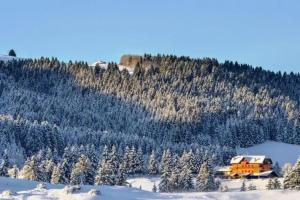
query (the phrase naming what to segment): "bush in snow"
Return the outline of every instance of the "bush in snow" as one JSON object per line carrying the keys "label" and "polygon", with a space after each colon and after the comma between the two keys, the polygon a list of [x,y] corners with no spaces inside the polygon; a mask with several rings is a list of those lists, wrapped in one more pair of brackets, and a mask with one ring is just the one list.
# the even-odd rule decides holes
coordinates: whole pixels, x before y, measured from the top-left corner
{"label": "bush in snow", "polygon": [[40,190],[47,189],[46,184],[41,182],[42,183],[38,183],[36,187],[37,190]]}
{"label": "bush in snow", "polygon": [[63,190],[64,192],[64,193],[68,194],[72,194],[78,191],[80,191],[81,187],[77,185],[73,185],[75,186],[65,186]]}
{"label": "bush in snow", "polygon": [[156,183],[155,185],[154,183],[152,190],[152,192],[156,193],[157,191]]}
{"label": "bush in snow", "polygon": [[101,191],[96,189],[92,189],[87,193],[93,196],[101,195]]}
{"label": "bush in snow", "polygon": [[246,187],[245,182],[244,180],[240,189],[240,191],[246,191]]}
{"label": "bush in snow", "polygon": [[220,184],[219,191],[222,192],[228,192],[228,186],[224,185],[226,186],[221,186]]}
{"label": "bush in snow", "polygon": [[249,191],[256,190],[256,186],[251,183],[250,183],[248,187],[248,189]]}
{"label": "bush in snow", "polygon": [[9,190],[4,190],[1,195],[2,198],[12,198],[12,196],[16,194],[16,193]]}

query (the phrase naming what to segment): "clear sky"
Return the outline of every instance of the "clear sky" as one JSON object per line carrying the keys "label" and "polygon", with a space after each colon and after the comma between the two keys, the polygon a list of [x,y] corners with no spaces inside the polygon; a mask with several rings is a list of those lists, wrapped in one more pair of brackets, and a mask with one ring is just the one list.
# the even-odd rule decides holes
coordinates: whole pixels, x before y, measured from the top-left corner
{"label": "clear sky", "polygon": [[20,57],[28,57],[53,56],[66,61],[71,60],[84,60],[90,62],[98,60],[113,61],[118,61],[121,54],[128,53],[140,54],[151,53],[186,55],[193,57],[214,57],[221,61],[230,60],[253,65],[276,71],[291,71],[300,72],[300,0],[180,0],[46,0],[0,0],[0,54],[5,54],[10,48],[14,48]]}

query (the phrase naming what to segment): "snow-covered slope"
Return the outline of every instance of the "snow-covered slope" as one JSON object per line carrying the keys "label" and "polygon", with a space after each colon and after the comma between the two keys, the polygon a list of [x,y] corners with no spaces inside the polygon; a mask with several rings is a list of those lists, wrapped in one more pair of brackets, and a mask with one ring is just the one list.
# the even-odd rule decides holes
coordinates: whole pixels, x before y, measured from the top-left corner
{"label": "snow-covered slope", "polygon": [[286,163],[290,163],[294,164],[297,160],[300,155],[300,145],[295,145],[277,142],[269,141],[267,141],[267,142],[247,148],[241,148],[237,150],[238,155],[239,154],[246,155],[266,155],[270,157],[273,161],[275,164],[276,160],[282,166]]}
{"label": "snow-covered slope", "polygon": [[[104,69],[107,69],[108,65],[109,64],[103,61],[98,61],[96,62],[95,62],[89,65],[89,66],[94,67],[97,65]],[[130,73],[128,74],[132,75],[134,70],[134,68],[129,67],[122,65],[118,65],[120,71],[121,71],[125,69]]]}
{"label": "snow-covered slope", "polygon": [[4,55],[0,54],[0,60],[2,61],[6,61],[4,62],[9,61],[16,59],[17,60],[21,58],[9,56],[8,55]]}
{"label": "snow-covered slope", "polygon": [[[63,189],[65,185],[58,185],[46,184],[46,189],[36,189],[37,182],[33,181],[22,180],[0,177],[0,199],[10,199],[43,200],[47,199],[66,200],[172,200],[223,200],[228,199],[237,200],[241,199],[248,200],[258,199],[265,200],[263,199],[282,200],[292,200],[299,199],[300,192],[279,190],[273,191],[259,190],[253,191],[241,192],[236,190],[228,192],[221,192],[199,193],[195,192],[187,193],[155,193],[134,188],[115,186],[82,186],[80,190],[73,194],[66,194]],[[227,180],[226,184],[230,187],[234,187],[238,188],[241,184],[241,180]],[[101,191],[101,196],[94,196],[88,193],[93,188],[97,189]],[[11,196],[3,195],[5,190],[9,190],[13,193]],[[139,178],[139,181],[148,182],[143,178]],[[260,180],[255,180],[255,184],[259,184]],[[265,184],[261,184],[262,187]]]}

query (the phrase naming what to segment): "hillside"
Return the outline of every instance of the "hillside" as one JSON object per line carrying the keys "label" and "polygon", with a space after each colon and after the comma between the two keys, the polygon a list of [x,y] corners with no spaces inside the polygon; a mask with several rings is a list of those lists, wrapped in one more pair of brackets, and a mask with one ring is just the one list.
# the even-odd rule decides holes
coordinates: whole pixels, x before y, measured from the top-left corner
{"label": "hillside", "polygon": [[298,145],[287,144],[278,142],[270,141],[264,142],[266,143],[256,145],[252,147],[246,148],[241,148],[237,150],[238,155],[239,154],[246,155],[266,155],[273,159],[273,163],[277,162],[282,166],[286,163],[288,163],[295,164],[298,158],[300,158],[300,146]]}
{"label": "hillside", "polygon": [[0,152],[7,152],[12,163],[21,165],[27,157],[37,153],[48,148],[60,158],[66,150],[65,147],[75,146],[89,149],[91,144],[99,156],[105,145],[116,146],[121,155],[126,146],[140,148],[146,159],[153,149],[160,159],[164,149],[169,148],[172,153],[180,154],[191,149],[204,157],[203,159],[212,158],[217,165],[227,163],[231,156],[235,154],[235,146],[247,147],[262,143],[268,140],[277,141],[294,144],[300,144],[299,112],[300,90],[300,74],[275,73],[246,65],[230,62],[220,63],[214,59],[193,59],[186,57],[144,55],[136,66],[131,76],[127,70],[120,71],[118,65],[110,63],[105,67],[97,66],[91,67],[85,62],[73,62],[65,63],[53,58],[30,59],[0,63]]}
{"label": "hillside", "polygon": [[[0,177],[0,198],[5,199],[17,199],[40,200],[49,199],[66,200],[64,199],[73,200],[118,200],[120,199],[125,200],[136,200],[140,199],[149,200],[197,200],[211,200],[234,199],[238,200],[242,198],[245,199],[268,199],[279,200],[283,199],[288,200],[292,200],[297,199],[299,195],[299,191],[283,191],[279,190],[271,191],[263,191],[259,190],[255,191],[239,192],[240,191],[230,192],[190,193],[174,193],[170,194],[162,193],[155,193],[133,188],[110,186],[82,186],[82,189],[74,194],[67,194],[63,191],[64,185],[58,185],[46,184],[46,189],[36,189],[37,182],[33,181],[20,180]],[[102,196],[93,196],[88,193],[94,187],[102,192]],[[9,190],[15,193],[13,196],[5,196],[1,194],[4,190]]]}

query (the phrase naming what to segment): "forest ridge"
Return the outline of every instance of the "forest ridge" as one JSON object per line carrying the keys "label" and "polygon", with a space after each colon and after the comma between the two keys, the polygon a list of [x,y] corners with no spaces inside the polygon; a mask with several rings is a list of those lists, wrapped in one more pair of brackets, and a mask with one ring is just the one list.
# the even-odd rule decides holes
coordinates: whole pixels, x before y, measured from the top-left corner
{"label": "forest ridge", "polygon": [[140,147],[145,155],[149,155],[153,149],[160,155],[164,149],[168,148],[173,152],[183,152],[184,150],[204,148],[208,152],[219,156],[218,162],[226,163],[235,150],[237,146],[245,147],[271,140],[295,144],[300,144],[300,114],[299,110],[300,96],[300,74],[273,72],[234,62],[227,61],[220,63],[215,59],[206,58],[200,59],[192,59],[188,57],[178,57],[170,55],[158,55],[154,56],[145,54],[134,70],[132,76],[125,70],[119,71],[117,64],[109,62],[108,69],[103,69],[99,66],[91,67],[85,62],[73,62],[65,63],[53,58],[28,59],[5,62],[0,61],[0,134],[0,150],[13,149],[17,152],[22,152],[25,158],[34,154],[39,150],[49,148],[62,155],[65,146],[78,145],[92,145],[100,149],[106,146],[115,146],[119,149],[125,149],[125,145]]}

